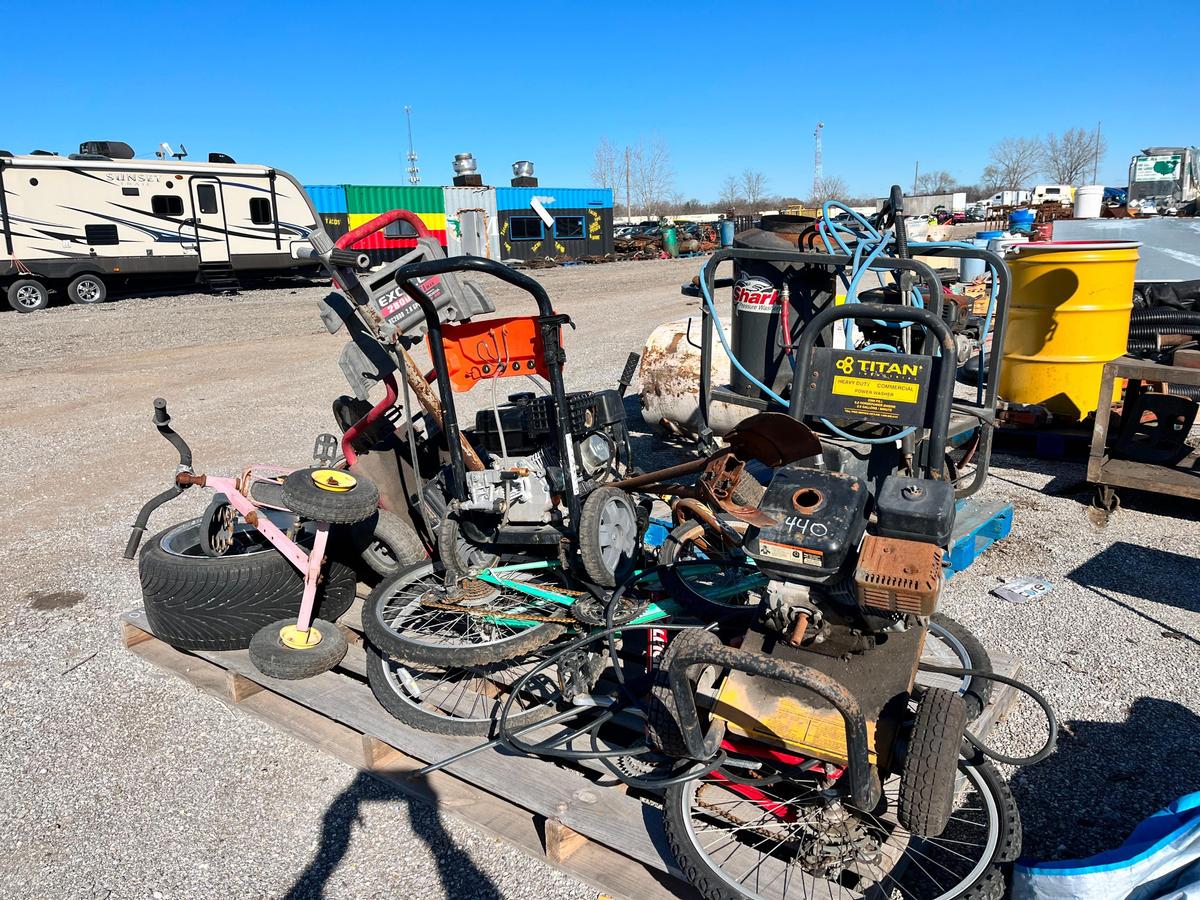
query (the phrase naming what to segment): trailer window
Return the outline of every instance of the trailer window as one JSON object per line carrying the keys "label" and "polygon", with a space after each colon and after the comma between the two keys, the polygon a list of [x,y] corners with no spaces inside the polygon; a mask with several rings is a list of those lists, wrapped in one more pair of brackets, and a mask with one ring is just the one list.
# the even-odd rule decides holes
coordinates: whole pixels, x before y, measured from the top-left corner
{"label": "trailer window", "polygon": [[181,198],[176,195],[153,195],[151,198],[152,210],[153,214],[160,216],[176,217],[183,215],[183,203]]}
{"label": "trailer window", "polygon": [[510,222],[510,237],[514,240],[539,240],[543,238],[542,219],[536,217],[511,217]]}
{"label": "trailer window", "polygon": [[1047,188],[1045,192],[1047,195],[1054,194],[1059,194],[1061,193],[1059,188]]}
{"label": "trailer window", "polygon": [[584,235],[583,216],[564,216],[555,218],[555,236],[559,239],[583,239]]}
{"label": "trailer window", "polygon": [[215,187],[211,184],[205,183],[196,186],[196,196],[200,213],[205,214],[216,214],[218,210]]}
{"label": "trailer window", "polygon": [[92,246],[115,245],[119,244],[116,224],[101,224],[99,225],[85,225],[85,234],[87,243]]}
{"label": "trailer window", "polygon": [[273,222],[273,218],[271,212],[271,204],[269,198],[260,198],[256,197],[249,200],[250,217],[253,224],[269,224]]}
{"label": "trailer window", "polygon": [[410,222],[402,220],[397,220],[384,227],[384,237],[391,240],[406,239],[413,239],[419,236],[415,228]]}

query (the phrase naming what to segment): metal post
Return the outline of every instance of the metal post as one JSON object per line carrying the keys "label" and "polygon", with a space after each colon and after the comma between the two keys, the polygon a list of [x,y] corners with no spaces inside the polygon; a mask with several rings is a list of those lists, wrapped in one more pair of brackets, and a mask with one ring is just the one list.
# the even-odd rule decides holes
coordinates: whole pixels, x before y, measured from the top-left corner
{"label": "metal post", "polygon": [[633,224],[631,206],[631,182],[630,149],[627,145],[625,149],[626,202],[627,212],[627,224]]}

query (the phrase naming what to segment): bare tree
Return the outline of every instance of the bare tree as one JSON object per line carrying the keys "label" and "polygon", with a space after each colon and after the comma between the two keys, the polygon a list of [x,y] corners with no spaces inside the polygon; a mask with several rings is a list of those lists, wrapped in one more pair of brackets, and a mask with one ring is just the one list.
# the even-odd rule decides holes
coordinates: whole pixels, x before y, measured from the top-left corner
{"label": "bare tree", "polygon": [[829,201],[845,198],[848,194],[848,189],[843,179],[835,176],[825,176],[814,181],[813,190],[813,195],[808,202],[808,206],[818,207]]}
{"label": "bare tree", "polygon": [[1040,169],[1042,150],[1040,145],[1037,141],[1024,138],[1006,138],[991,148],[991,165],[996,168],[997,187],[1004,189],[1022,189],[1027,187]]}
{"label": "bare tree", "polygon": [[766,197],[766,178],[763,173],[746,169],[741,176],[740,185],[750,211],[752,214],[758,211]]}
{"label": "bare tree", "polygon": [[735,210],[744,203],[741,195],[738,180],[733,176],[728,176],[722,184],[721,192],[718,198],[718,203],[722,210]]}
{"label": "bare tree", "polygon": [[612,189],[615,197],[620,182],[623,178],[624,161],[612,145],[607,137],[603,137],[595,149],[593,165],[591,175],[592,181],[595,186]]}
{"label": "bare tree", "polygon": [[1069,128],[1060,135],[1049,134],[1044,140],[1041,150],[1041,163],[1043,171],[1054,183],[1072,185],[1085,183],[1096,159],[1105,153],[1106,143],[1098,131],[1087,131],[1081,128]]}
{"label": "bare tree", "polygon": [[990,194],[1003,187],[1003,178],[999,167],[994,164],[991,164],[985,167],[981,175],[979,186],[984,194]]}
{"label": "bare tree", "polygon": [[672,194],[674,173],[671,166],[669,149],[661,137],[656,137],[651,141],[640,140],[630,151],[630,174],[635,203],[647,216],[656,217],[662,213]]}
{"label": "bare tree", "polygon": [[955,178],[946,170],[936,170],[920,174],[916,181],[917,192],[921,194],[931,194],[946,193],[955,189],[956,183]]}

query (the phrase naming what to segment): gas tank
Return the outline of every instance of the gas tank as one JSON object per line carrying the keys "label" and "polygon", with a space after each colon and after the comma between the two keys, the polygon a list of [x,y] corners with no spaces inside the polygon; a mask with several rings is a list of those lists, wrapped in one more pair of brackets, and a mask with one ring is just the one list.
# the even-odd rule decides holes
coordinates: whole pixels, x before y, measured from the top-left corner
{"label": "gas tank", "polygon": [[[735,259],[731,325],[731,345],[735,356],[750,373],[782,396],[791,384],[792,371],[785,344],[794,341],[805,323],[816,313],[833,301],[833,280],[831,274],[821,269],[784,262]],[[800,235],[815,221],[812,217],[795,215],[763,216],[761,226],[738,233],[733,241],[734,248],[797,252]],[[767,395],[734,366],[731,375],[731,389],[735,394],[765,400]],[[789,298],[788,319],[790,339],[785,339],[782,332],[784,287]]]}

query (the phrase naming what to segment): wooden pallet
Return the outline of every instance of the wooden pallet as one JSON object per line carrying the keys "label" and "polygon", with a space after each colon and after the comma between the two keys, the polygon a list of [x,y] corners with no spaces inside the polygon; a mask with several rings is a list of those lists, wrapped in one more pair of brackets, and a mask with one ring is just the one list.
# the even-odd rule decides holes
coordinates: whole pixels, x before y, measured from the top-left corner
{"label": "wooden pallet", "polygon": [[[356,606],[340,621],[351,643],[345,661],[334,670],[302,681],[283,681],[262,675],[252,665],[246,651],[188,652],[178,650],[152,636],[144,611],[139,608],[120,615],[122,642],[136,655],[191,682],[197,688],[302,739],[412,798],[429,804],[589,884],[615,900],[661,900],[698,897],[673,864],[656,805],[601,776],[595,767],[569,767],[494,749],[479,752],[433,774],[413,781],[407,774],[478,744],[482,739],[441,736],[415,730],[393,719],[376,701],[365,681],[365,661]],[[985,735],[1015,702],[1015,690],[998,689],[977,727]],[[1012,660],[1000,656],[992,661],[999,674],[1016,675]],[[527,740],[539,740],[553,732],[527,735]]]}

